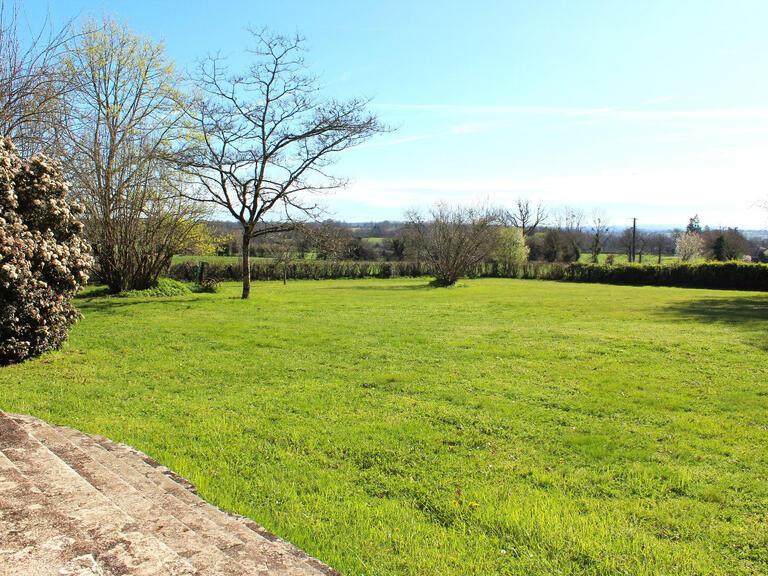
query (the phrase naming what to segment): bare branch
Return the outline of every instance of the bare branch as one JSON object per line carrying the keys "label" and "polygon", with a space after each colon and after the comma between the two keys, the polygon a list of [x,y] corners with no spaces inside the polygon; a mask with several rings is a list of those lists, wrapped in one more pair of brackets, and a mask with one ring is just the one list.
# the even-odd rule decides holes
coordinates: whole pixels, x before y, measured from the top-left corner
{"label": "bare branch", "polygon": [[538,227],[546,224],[549,217],[547,210],[540,202],[533,206],[528,199],[518,198],[515,202],[514,208],[503,213],[503,219],[509,225],[522,230],[524,237],[528,237],[533,235]]}
{"label": "bare branch", "polygon": [[[274,35],[262,30],[252,32],[256,46],[246,51],[254,60],[243,74],[232,74],[218,55],[208,57],[199,64],[195,80],[200,92],[187,109],[187,120],[193,127],[193,141],[182,161],[183,169],[190,178],[190,190],[186,195],[221,207],[238,220],[243,229],[243,270],[249,270],[248,249],[252,237],[289,230],[296,221],[320,216],[317,203],[310,200],[312,193],[331,190],[343,186],[343,181],[334,178],[325,171],[339,153],[385,130],[376,117],[367,111],[368,100],[354,99],[344,102],[320,99],[317,79],[308,72],[304,63],[302,38]],[[244,276],[243,298],[250,292],[250,280],[247,272]]]}

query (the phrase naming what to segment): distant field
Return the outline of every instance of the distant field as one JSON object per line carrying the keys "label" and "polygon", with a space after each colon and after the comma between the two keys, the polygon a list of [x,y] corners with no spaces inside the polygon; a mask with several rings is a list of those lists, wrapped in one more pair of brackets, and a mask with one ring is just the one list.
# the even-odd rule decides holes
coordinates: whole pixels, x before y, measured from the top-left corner
{"label": "distant field", "polygon": [[768,330],[768,294],[493,279],[466,281],[451,289],[430,289],[426,279],[254,283],[251,301],[239,300],[239,284],[227,283],[219,294],[197,294],[162,300],[94,297],[91,289],[78,301],[85,316],[63,349],[17,366],[0,368],[0,409],[25,413],[132,444],[195,482],[203,498],[252,518],[349,575],[730,575],[765,574],[768,563]]}
{"label": "distant field", "polygon": [[[658,263],[658,256],[650,254],[642,254],[642,263]],[[628,256],[625,254],[614,254],[614,264],[624,264],[628,263]],[[679,260],[675,255],[662,255],[662,263],[678,262]],[[581,253],[579,261],[591,263],[592,261],[592,256],[588,253]],[[608,254],[600,254],[598,258],[599,263],[605,264]],[[636,262],[640,263],[639,254]]]}
{"label": "distant field", "polygon": [[[237,263],[242,261],[242,256],[217,256],[175,255],[172,260],[172,264],[183,263],[189,261],[204,261],[210,263],[224,264]],[[271,260],[271,258],[251,256],[250,260],[253,262],[256,261],[264,261]],[[304,259],[311,260],[316,258],[316,253],[306,253]]]}
{"label": "distant field", "polygon": [[[238,263],[242,261],[242,256],[197,256],[175,255],[172,260],[172,264],[183,263],[189,261],[204,261],[210,263],[218,263],[223,264]],[[269,260],[269,258],[260,258],[251,256],[251,261],[262,260]]]}
{"label": "distant field", "polygon": [[172,264],[177,264],[192,261],[203,261],[211,263],[233,263],[242,261],[240,256],[198,256],[174,255],[172,260]]}

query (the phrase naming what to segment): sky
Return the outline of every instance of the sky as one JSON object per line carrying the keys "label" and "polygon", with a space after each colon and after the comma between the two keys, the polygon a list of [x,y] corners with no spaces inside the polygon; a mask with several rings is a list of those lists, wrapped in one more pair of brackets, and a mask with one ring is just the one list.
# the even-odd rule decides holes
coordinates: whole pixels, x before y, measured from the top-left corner
{"label": "sky", "polygon": [[322,199],[333,218],[353,222],[401,219],[408,208],[427,208],[440,200],[462,204],[482,202],[509,208],[519,197],[542,202],[554,212],[567,205],[582,209],[587,220],[598,210],[616,227],[628,226],[634,216],[640,225],[683,228],[695,213],[709,227],[768,228],[768,211],[757,206],[768,197],[768,5],[765,0],[678,0],[380,1],[281,0],[221,1],[68,0],[49,2],[24,1],[26,17],[33,29],[48,15],[55,25],[76,17],[109,15],[127,23],[134,32],[165,42],[167,53],[181,68],[192,67],[197,59],[216,52],[229,58],[233,69],[248,64],[243,50],[252,42],[248,27],[305,37],[308,65],[320,78],[327,96],[337,98],[368,97],[380,120],[394,129],[340,155],[333,173],[349,179],[348,187]]}

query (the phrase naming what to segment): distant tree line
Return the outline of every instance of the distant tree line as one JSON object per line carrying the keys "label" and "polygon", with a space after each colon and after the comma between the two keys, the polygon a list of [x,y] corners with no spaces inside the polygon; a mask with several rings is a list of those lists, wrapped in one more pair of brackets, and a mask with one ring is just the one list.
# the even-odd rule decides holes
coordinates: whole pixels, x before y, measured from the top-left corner
{"label": "distant tree line", "polygon": [[[587,219],[577,208],[567,207],[551,216],[544,206],[520,198],[511,209],[477,206],[463,207],[439,203],[425,214],[416,211],[408,212],[406,222],[357,223],[350,224],[328,220],[298,226],[290,231],[260,239],[250,247],[252,256],[278,258],[282,261],[302,260],[366,262],[422,262],[428,265],[439,284],[448,285],[486,265],[491,265],[493,273],[482,273],[502,276],[528,262],[563,263],[584,262],[618,264],[617,255],[625,255],[622,261],[643,264],[667,262],[671,259],[686,262],[704,259],[714,261],[745,260],[768,261],[764,240],[747,238],[737,229],[713,229],[701,227],[697,216],[692,217],[685,229],[661,232],[627,228],[619,232],[612,228],[604,215],[597,210]],[[231,222],[213,222],[209,226],[216,238],[217,254],[236,255],[238,247]]]}
{"label": "distant tree line", "polygon": [[[237,71],[219,56],[206,57],[193,72],[177,70],[162,44],[135,34],[125,25],[108,18],[67,23],[58,29],[48,26],[22,40],[19,2],[0,11],[0,136],[9,136],[25,159],[41,152],[59,162],[70,185],[68,195],[85,209],[81,220],[95,260],[91,275],[115,292],[150,287],[170,265],[174,254],[223,254],[241,257],[243,270],[249,270],[251,256],[290,260],[429,262],[447,284],[479,262],[510,268],[523,261],[576,262],[586,254],[591,262],[611,262],[617,254],[627,254],[630,260],[644,263],[674,255],[683,260],[766,259],[765,243],[746,238],[737,229],[703,230],[695,216],[685,230],[659,234],[636,229],[616,230],[599,211],[589,216],[571,205],[556,211],[522,197],[505,209],[437,205],[425,217],[411,212],[404,221],[348,225],[323,218],[311,192],[334,190],[345,183],[327,171],[339,153],[387,129],[369,112],[366,99],[333,100],[322,96],[318,81],[304,63],[303,39],[256,31],[246,52],[248,63]],[[243,298],[250,294],[250,277],[243,275]],[[209,222],[215,215],[235,223]]]}
{"label": "distant tree line", "polygon": [[[493,227],[506,230],[516,230],[524,239],[528,261],[569,262],[586,259],[592,262],[612,260],[620,254],[630,260],[633,247],[633,231],[630,226],[618,232],[599,211],[587,219],[573,208],[566,208],[567,214],[549,219],[540,203],[536,208],[536,220],[528,220],[525,215],[530,212],[526,200],[519,200],[523,217],[506,209],[495,210]],[[324,259],[375,260],[397,261],[416,256],[407,248],[410,222],[347,223],[339,221],[328,220],[321,222],[304,223],[290,232],[254,242],[250,248],[251,256],[268,256],[275,251],[275,244],[289,243],[299,259],[308,256]],[[634,234],[634,258],[637,263],[660,262],[663,257],[678,256],[681,260],[688,261],[701,258],[722,261],[743,259],[761,261],[768,259],[765,253],[768,238],[747,237],[736,228],[715,229],[697,226],[697,217],[693,217],[686,228],[666,231],[651,231],[638,228]],[[216,255],[240,255],[237,224],[230,221],[211,221],[206,224],[212,239],[206,245],[214,244]]]}

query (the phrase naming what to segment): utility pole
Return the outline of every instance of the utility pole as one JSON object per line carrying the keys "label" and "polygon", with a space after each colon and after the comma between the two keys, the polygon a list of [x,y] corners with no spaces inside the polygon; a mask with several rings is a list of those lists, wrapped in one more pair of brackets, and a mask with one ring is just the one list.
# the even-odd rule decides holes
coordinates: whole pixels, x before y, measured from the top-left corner
{"label": "utility pole", "polygon": [[636,218],[633,218],[632,236],[631,247],[631,257],[630,261],[635,263],[636,243]]}

